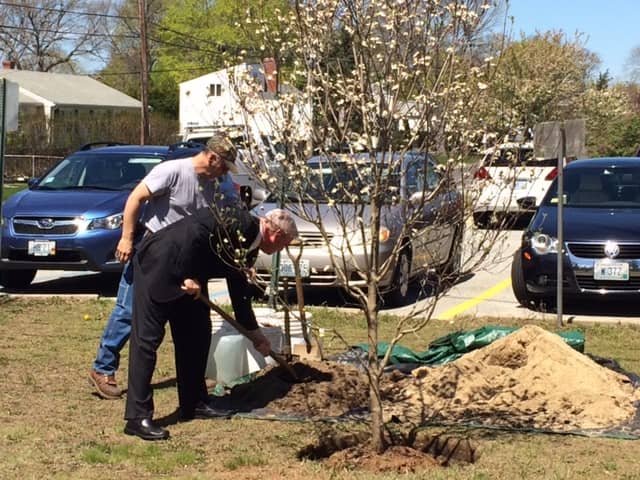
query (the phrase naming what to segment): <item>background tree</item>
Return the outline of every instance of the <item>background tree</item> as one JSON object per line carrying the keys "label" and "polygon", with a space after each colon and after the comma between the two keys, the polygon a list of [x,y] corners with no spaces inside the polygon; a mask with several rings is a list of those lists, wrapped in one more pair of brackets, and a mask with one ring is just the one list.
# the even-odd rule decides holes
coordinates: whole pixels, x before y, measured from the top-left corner
{"label": "background tree", "polygon": [[583,99],[599,61],[597,55],[586,49],[580,33],[570,40],[562,31],[548,31],[523,38],[506,46],[488,94],[483,112],[487,123],[500,133],[500,128],[507,128],[503,133],[518,129],[524,131],[532,129],[537,122],[574,118],[582,110]]}
{"label": "background tree", "polygon": [[110,5],[109,1],[61,0],[21,0],[3,5],[0,11],[0,54],[6,59],[15,62],[16,68],[47,72],[69,72],[74,73],[82,71],[81,61],[94,59],[102,60],[108,43],[107,22]]}
{"label": "background tree", "polygon": [[179,83],[220,69],[225,67],[225,59],[242,51],[249,54],[247,59],[252,62],[261,61],[264,56],[272,56],[277,53],[261,44],[251,28],[243,28],[249,13],[254,22],[264,22],[272,29],[277,27],[276,19],[279,11],[287,11],[287,0],[220,0],[208,3],[197,0],[186,0],[181,2],[169,2],[162,19],[155,24],[149,38],[157,55],[153,64],[151,80],[151,96],[153,103],[163,110],[177,115]]}

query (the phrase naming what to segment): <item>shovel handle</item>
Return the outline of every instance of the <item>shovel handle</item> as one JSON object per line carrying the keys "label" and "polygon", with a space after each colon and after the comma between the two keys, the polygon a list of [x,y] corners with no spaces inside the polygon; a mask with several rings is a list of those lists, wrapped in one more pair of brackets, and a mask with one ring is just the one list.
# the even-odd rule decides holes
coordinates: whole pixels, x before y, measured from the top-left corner
{"label": "shovel handle", "polygon": [[[251,341],[251,337],[249,331],[229,314],[207,297],[199,294],[199,299],[202,301],[218,314],[240,333]],[[276,353],[271,348],[267,354],[270,356],[296,380],[298,380],[298,377],[293,369],[282,356]]]}

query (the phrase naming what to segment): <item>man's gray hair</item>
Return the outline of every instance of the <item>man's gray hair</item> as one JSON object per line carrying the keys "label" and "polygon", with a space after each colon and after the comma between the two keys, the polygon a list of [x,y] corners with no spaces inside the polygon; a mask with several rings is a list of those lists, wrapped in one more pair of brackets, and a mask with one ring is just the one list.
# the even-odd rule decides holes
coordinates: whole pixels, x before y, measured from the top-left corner
{"label": "man's gray hair", "polygon": [[298,230],[295,221],[292,216],[288,211],[281,209],[273,209],[266,214],[265,217],[272,225],[279,229],[291,239],[296,239],[298,236]]}

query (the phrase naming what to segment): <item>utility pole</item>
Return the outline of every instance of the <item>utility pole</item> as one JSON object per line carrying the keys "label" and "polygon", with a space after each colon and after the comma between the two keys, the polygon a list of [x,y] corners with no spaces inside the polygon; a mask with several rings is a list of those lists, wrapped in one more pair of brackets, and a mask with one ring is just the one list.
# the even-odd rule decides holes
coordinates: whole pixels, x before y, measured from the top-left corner
{"label": "utility pole", "polygon": [[146,21],[146,0],[138,0],[139,19],[140,31],[140,72],[141,94],[142,111],[141,112],[141,122],[140,141],[141,145],[147,145],[149,138],[148,98],[148,75],[149,71],[148,66],[147,22]]}

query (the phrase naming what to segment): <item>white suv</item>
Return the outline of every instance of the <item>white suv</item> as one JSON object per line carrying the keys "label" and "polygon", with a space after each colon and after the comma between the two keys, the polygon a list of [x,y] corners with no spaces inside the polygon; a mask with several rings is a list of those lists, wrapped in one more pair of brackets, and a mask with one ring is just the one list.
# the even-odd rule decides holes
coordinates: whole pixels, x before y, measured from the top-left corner
{"label": "white suv", "polygon": [[523,143],[504,143],[485,151],[482,161],[474,174],[475,182],[473,192],[474,221],[477,227],[486,227],[497,224],[506,217],[517,217],[524,213],[531,212],[540,205],[541,201],[552,181],[557,175],[557,159],[538,159],[534,157],[533,142]]}

